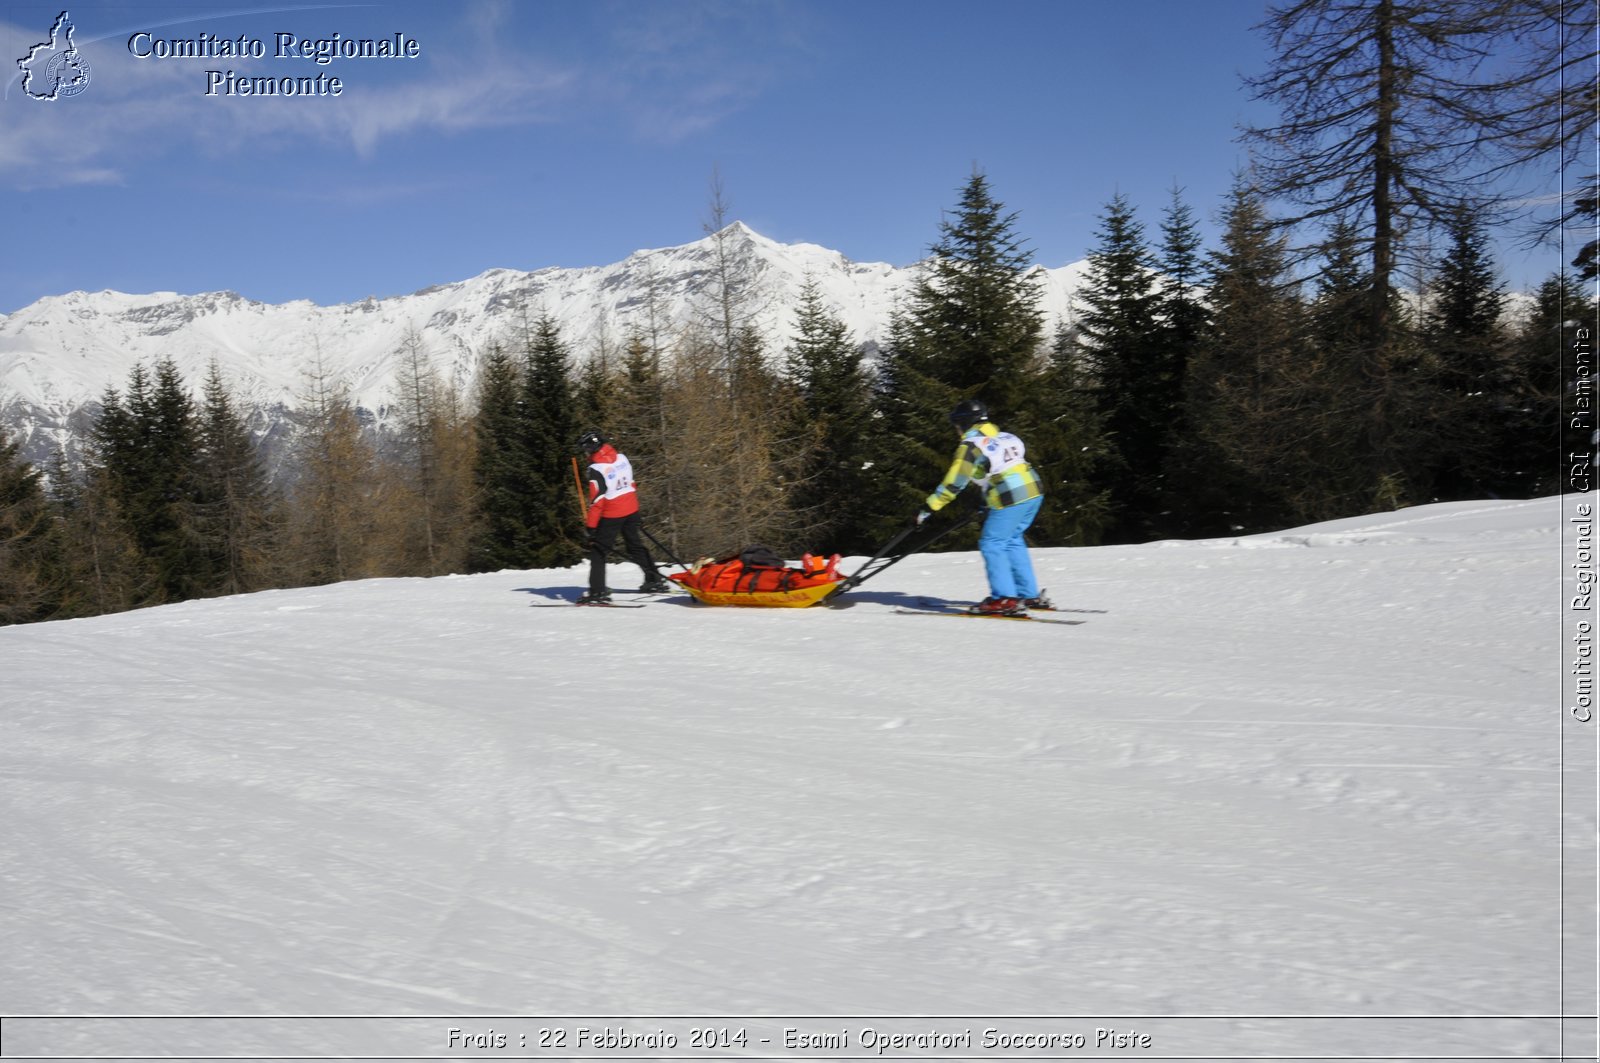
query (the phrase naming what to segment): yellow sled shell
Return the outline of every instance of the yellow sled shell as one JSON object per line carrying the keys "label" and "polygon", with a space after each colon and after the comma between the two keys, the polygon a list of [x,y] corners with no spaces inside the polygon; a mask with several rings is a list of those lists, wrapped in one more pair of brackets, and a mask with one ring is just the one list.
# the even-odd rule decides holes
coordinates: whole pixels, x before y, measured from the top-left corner
{"label": "yellow sled shell", "polygon": [[791,589],[772,591],[724,591],[706,590],[684,583],[678,585],[699,601],[709,605],[776,607],[805,607],[819,602],[838,586],[839,580]]}

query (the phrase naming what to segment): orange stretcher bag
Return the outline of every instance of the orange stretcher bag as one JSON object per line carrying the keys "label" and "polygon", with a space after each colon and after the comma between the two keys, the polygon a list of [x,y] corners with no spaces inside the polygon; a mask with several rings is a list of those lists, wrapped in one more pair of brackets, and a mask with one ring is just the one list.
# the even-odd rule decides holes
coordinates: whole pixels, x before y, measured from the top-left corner
{"label": "orange stretcher bag", "polygon": [[668,576],[699,601],[712,605],[805,607],[823,599],[845,578],[837,572],[838,554],[823,558],[805,554],[799,568],[794,568],[767,547],[751,546],[734,555],[716,559],[703,558],[687,570]]}

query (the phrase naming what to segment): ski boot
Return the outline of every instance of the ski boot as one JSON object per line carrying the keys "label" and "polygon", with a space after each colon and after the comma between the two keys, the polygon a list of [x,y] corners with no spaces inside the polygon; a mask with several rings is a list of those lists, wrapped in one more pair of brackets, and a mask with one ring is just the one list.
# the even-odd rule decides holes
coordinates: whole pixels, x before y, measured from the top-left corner
{"label": "ski boot", "polygon": [[659,576],[647,579],[640,587],[638,592],[646,594],[660,594],[669,593],[672,589],[672,583]]}
{"label": "ski boot", "polygon": [[991,596],[967,609],[970,614],[984,616],[1026,616],[1026,610],[1019,599],[1012,597],[1001,597]]}
{"label": "ski boot", "polygon": [[580,595],[575,604],[581,606],[589,606],[594,605],[603,606],[612,604],[610,589],[599,592],[586,592]]}

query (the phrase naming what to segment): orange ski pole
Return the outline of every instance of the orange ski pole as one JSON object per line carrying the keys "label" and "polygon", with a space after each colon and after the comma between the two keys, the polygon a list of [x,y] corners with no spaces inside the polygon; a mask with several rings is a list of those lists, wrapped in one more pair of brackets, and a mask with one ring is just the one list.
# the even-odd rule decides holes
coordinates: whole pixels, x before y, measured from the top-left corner
{"label": "orange ski pole", "polygon": [[588,505],[582,482],[576,457],[571,458],[574,478],[581,514],[586,521]]}

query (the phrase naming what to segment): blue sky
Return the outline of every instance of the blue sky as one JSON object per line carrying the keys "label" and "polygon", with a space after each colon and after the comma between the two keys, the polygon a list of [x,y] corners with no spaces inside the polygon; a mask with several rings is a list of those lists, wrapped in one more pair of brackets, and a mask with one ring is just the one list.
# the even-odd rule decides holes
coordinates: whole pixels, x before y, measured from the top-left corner
{"label": "blue sky", "polygon": [[[923,256],[974,167],[983,170],[1039,263],[1056,268],[1088,254],[1105,204],[1119,192],[1132,202],[1153,239],[1174,186],[1213,236],[1215,212],[1245,155],[1236,128],[1276,117],[1240,84],[1266,67],[1265,0],[989,0],[487,0],[306,5],[105,0],[68,7],[90,83],[77,95],[46,102],[29,98],[13,73],[0,103],[0,193],[15,252],[0,267],[0,313],[71,289],[198,292],[226,289],[269,303],[305,298],[323,304],[400,294],[499,268],[606,265],[640,248],[681,244],[703,236],[715,172],[732,217],[779,241],[820,243],[857,260],[906,265]],[[278,32],[302,38],[414,39],[417,58],[314,61],[274,55]],[[284,98],[207,95],[208,69],[275,78],[339,77],[343,93]],[[12,0],[0,15],[7,71],[47,35],[62,6]],[[139,58],[151,42],[206,37],[263,41],[266,57]],[[1508,249],[1501,266],[1510,287],[1531,288],[1557,267],[1557,252]]]}

